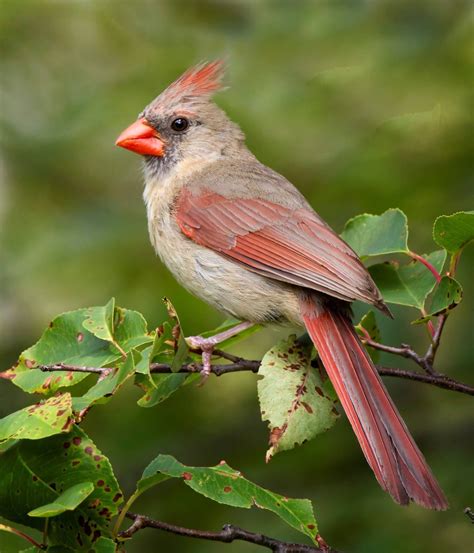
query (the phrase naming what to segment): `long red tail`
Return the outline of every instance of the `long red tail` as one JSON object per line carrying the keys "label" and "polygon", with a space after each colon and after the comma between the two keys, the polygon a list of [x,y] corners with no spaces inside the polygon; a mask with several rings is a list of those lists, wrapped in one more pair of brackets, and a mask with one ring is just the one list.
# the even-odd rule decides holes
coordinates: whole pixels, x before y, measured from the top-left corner
{"label": "long red tail", "polygon": [[317,298],[305,297],[301,302],[302,314],[307,330],[317,349],[321,359],[356,435],[366,458],[382,488],[388,492],[398,504],[407,505],[411,500],[427,508],[442,510],[448,508],[448,503],[441,489],[392,401],[371,360],[360,341],[347,314],[335,307],[322,307]]}

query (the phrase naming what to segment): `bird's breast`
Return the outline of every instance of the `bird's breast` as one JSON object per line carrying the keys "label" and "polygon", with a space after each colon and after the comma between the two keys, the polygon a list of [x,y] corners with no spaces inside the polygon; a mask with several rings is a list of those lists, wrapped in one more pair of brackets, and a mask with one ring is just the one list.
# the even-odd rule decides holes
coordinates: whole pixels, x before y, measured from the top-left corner
{"label": "bird's breast", "polygon": [[239,319],[256,322],[283,321],[300,322],[299,308],[296,290],[290,285],[261,276],[248,270],[221,254],[197,244],[182,233],[174,217],[173,208],[176,194],[172,187],[162,186],[151,194],[145,194],[150,240],[156,252],[180,284],[192,293],[217,309]]}

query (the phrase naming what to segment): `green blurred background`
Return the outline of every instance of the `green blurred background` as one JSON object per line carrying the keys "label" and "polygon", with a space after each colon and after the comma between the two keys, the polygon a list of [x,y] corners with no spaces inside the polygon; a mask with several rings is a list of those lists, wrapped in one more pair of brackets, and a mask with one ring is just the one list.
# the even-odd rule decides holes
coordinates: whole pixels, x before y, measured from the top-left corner
{"label": "green blurred background", "polygon": [[[21,351],[34,342],[53,316],[67,309],[103,304],[114,295],[119,305],[142,311],[153,326],[165,317],[161,296],[171,297],[189,335],[217,326],[223,317],[182,290],[155,257],[147,237],[139,157],[114,147],[115,138],[157,93],[189,66],[201,60],[227,57],[229,90],[216,99],[242,127],[256,156],[294,182],[326,220],[339,232],[348,218],[362,212],[379,213],[390,207],[401,207],[410,219],[412,249],[421,253],[434,249],[430,229],[436,215],[472,208],[472,27],[470,2],[257,1],[95,1],[1,0],[2,176],[0,184],[0,369],[9,368]],[[223,458],[259,484],[290,496],[312,498],[323,537],[333,546],[354,553],[388,552],[469,551],[474,543],[473,528],[461,511],[474,502],[472,398],[419,384],[389,380],[389,388],[451,501],[452,508],[444,514],[397,506],[379,489],[344,418],[330,431],[299,449],[278,455],[268,466],[263,463],[268,431],[259,416],[255,375],[238,374],[209,380],[204,387],[187,386],[162,405],[147,410],[135,406],[140,391],[130,385],[107,405],[94,407],[83,426],[110,459],[125,491],[129,493],[142,470],[158,452],[173,454],[186,464],[214,464]],[[141,497],[134,510],[174,523],[216,531],[226,521],[287,540],[304,540],[268,513],[231,509],[212,503],[171,481]],[[472,251],[466,251],[458,274],[466,289],[466,300],[451,316],[439,354],[438,369],[458,379],[471,381],[472,337],[472,281]],[[148,530],[139,533],[128,546],[130,552],[156,551],[252,553],[262,549],[240,542],[229,545],[200,542]],[[395,308],[396,321],[380,320],[386,343],[409,342],[421,349],[427,346],[423,329],[408,325],[417,312]],[[261,356],[283,332],[269,329],[236,348],[247,357]],[[0,417],[32,401],[6,381],[0,381]],[[8,553],[25,547],[18,538],[1,534],[0,551]],[[399,359],[384,359],[384,363],[414,368]]]}

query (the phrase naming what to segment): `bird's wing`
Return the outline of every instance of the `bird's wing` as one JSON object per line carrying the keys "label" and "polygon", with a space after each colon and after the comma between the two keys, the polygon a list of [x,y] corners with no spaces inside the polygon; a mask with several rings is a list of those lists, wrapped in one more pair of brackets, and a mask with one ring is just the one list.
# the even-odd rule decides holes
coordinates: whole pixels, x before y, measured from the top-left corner
{"label": "bird's wing", "polygon": [[375,305],[385,311],[386,307],[374,282],[354,251],[308,207],[289,208],[272,201],[251,197],[227,198],[210,189],[201,188],[197,192],[185,187],[178,196],[175,206],[175,217],[182,232],[196,243],[211,249],[243,265],[248,269],[264,276],[321,292],[346,301],[361,300]]}

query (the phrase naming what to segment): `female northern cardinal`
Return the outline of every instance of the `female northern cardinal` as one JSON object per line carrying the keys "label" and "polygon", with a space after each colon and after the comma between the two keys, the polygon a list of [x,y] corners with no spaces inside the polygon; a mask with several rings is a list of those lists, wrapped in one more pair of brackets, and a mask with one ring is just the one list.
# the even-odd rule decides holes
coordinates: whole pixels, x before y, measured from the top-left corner
{"label": "female northern cardinal", "polygon": [[[444,509],[448,506],[446,499],[388,394],[373,364],[352,326],[349,301],[361,300],[374,305],[384,312],[389,313],[375,284],[353,250],[331,230],[290,182],[258,161],[245,145],[243,133],[210,98],[222,87],[223,65],[217,61],[189,69],[154,100],[117,139],[118,145],[145,156],[145,198],[151,242],[163,261],[183,286],[218,309],[245,322],[238,329],[253,323],[292,322],[305,327],[311,337],[366,457],[380,485],[399,503],[405,505],[411,500],[427,508]],[[208,370],[211,350],[219,338],[205,340],[195,336],[194,341],[207,355],[204,360]]]}

